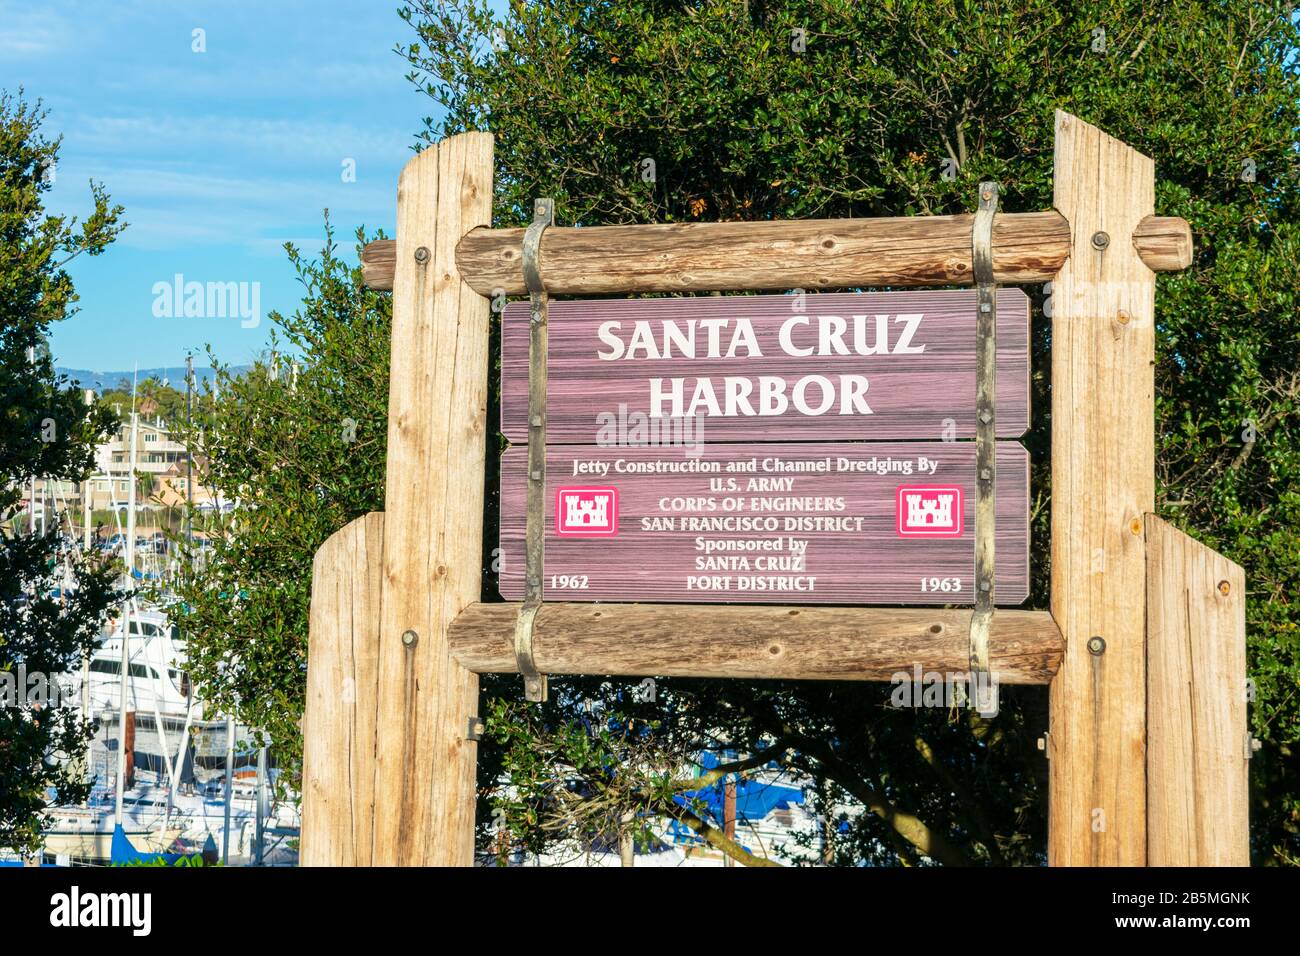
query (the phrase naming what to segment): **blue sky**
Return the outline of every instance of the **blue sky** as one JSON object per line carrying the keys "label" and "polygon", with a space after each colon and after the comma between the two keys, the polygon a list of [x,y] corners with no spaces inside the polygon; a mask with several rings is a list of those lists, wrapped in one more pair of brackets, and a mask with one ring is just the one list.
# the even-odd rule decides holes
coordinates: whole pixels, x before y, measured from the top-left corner
{"label": "blue sky", "polygon": [[[100,371],[183,365],[185,352],[211,343],[221,361],[244,364],[266,345],[270,310],[293,311],[301,290],[281,246],[287,239],[312,252],[320,248],[325,207],[348,254],[356,225],[393,230],[396,180],[426,116],[435,115],[436,105],[405,80],[405,62],[391,50],[415,35],[396,14],[397,0],[227,0],[179,3],[162,0],[0,2],[0,88],[42,99],[49,112],[44,132],[65,137],[47,208],[82,216],[89,207],[87,180],[99,180],[125,209],[129,228],[102,257],[76,260],[70,268],[81,298],[81,313],[54,327],[51,345],[56,365]],[[262,321],[255,327],[237,317],[154,317],[155,282],[172,283],[179,272],[188,281],[258,283]],[[206,52],[193,52],[195,28],[205,31]],[[342,181],[346,159],[355,160],[356,182]]]}

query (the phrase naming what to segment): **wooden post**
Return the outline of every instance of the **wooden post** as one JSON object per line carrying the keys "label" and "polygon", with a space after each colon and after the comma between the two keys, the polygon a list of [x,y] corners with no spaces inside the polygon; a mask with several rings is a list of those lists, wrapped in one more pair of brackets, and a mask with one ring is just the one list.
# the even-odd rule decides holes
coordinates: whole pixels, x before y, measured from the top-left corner
{"label": "wooden post", "polygon": [[310,615],[309,661],[303,730],[304,742],[300,861],[303,866],[354,866],[371,864],[373,852],[376,702],[378,698],[378,655],[384,514],[371,513],[348,524],[329,538],[315,554]]}
{"label": "wooden post", "polygon": [[1052,283],[1052,472],[1051,609],[1066,642],[1064,661],[1050,687],[1049,862],[1053,865],[1144,865],[1146,857],[1145,547],[1142,518],[1154,508],[1154,275],[1134,250],[1133,233],[1154,208],[1154,165],[1150,159],[1068,113],[1056,112],[1054,205],[1071,225],[1071,255]]}
{"label": "wooden post", "polygon": [[1240,567],[1156,517],[1146,518],[1148,619],[1147,674],[1147,722],[1148,864],[1154,866],[1249,866],[1248,769],[1250,741],[1247,718],[1244,573]]}
{"label": "wooden post", "polygon": [[[737,796],[736,785],[735,781],[728,781],[724,789],[724,834],[728,840],[734,840],[736,828],[736,802]],[[725,867],[731,867],[735,863],[730,856],[724,855],[723,861]]]}
{"label": "wooden post", "polygon": [[451,659],[447,627],[463,608],[480,597],[490,303],[463,283],[455,261],[455,247],[466,231],[491,222],[493,143],[490,133],[464,133],[423,151],[405,165],[399,180],[392,333],[381,622],[379,638],[373,862],[378,865],[472,865],[474,836],[476,744],[466,736],[469,719],[478,715],[478,677]]}
{"label": "wooden post", "polygon": [[122,717],[123,722],[124,780],[123,789],[128,790],[135,786],[135,739],[136,723],[134,711],[128,711]]}

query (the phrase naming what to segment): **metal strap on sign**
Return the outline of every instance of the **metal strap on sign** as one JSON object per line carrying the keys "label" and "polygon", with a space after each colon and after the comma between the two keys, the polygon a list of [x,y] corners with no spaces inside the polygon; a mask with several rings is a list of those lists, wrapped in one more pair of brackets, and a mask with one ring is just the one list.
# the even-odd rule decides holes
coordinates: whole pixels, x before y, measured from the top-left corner
{"label": "metal strap on sign", "polygon": [[995,182],[982,182],[979,188],[979,200],[972,231],[973,274],[977,289],[976,346],[976,447],[975,566],[975,604],[970,626],[969,653],[971,687],[975,708],[982,714],[997,714],[998,692],[989,668],[989,636],[994,607],[995,566],[996,408],[996,286],[993,267],[992,236],[993,224],[999,201],[999,185]]}
{"label": "metal strap on sign", "polygon": [[533,652],[533,631],[535,619],[544,597],[545,472],[546,432],[547,362],[548,352],[547,325],[549,304],[540,266],[540,249],[543,232],[553,223],[554,203],[549,197],[535,200],[534,219],[525,232],[522,247],[522,268],[526,286],[530,294],[528,473],[526,509],[525,596],[515,627],[514,646],[518,669],[524,679],[526,700],[533,702],[546,701],[548,693],[547,678],[536,667]]}

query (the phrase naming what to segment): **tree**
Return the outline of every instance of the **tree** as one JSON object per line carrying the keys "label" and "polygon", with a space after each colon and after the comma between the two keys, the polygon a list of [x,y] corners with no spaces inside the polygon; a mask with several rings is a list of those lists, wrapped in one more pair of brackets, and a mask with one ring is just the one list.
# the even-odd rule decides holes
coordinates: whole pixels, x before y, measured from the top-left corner
{"label": "tree", "polygon": [[[51,324],[72,315],[77,297],[65,267],[76,255],[100,255],[125,225],[103,188],[91,182],[93,211],[84,223],[44,211],[43,196],[50,188],[60,143],[40,134],[44,111],[24,101],[21,89],[17,96],[0,92],[0,385],[5,413],[0,420],[0,513],[8,513],[21,499],[23,483],[37,476],[82,480],[90,471],[95,445],[116,423],[110,412],[85,404],[78,389],[56,374],[45,338]],[[86,791],[69,759],[83,753],[91,731],[90,723],[48,698],[55,676],[73,669],[97,644],[99,626],[112,599],[107,571],[81,562],[79,553],[54,533],[0,538],[0,695],[11,693],[0,708],[0,845],[32,852],[39,844],[47,788],[54,787],[63,799],[78,800]],[[64,566],[72,574],[76,587],[62,590]]]}
{"label": "tree", "polygon": [[[532,196],[555,196],[559,218],[577,224],[932,214],[972,210],[979,180],[1000,180],[1008,211],[1051,208],[1053,109],[1066,108],[1155,158],[1158,211],[1191,221],[1198,251],[1193,269],[1158,282],[1158,510],[1244,566],[1250,583],[1249,650],[1255,689],[1252,730],[1266,742],[1254,763],[1253,857],[1259,862],[1294,862],[1300,852],[1300,788],[1292,752],[1300,735],[1300,613],[1294,604],[1300,568],[1296,546],[1300,392],[1300,313],[1296,310],[1298,182],[1294,132],[1300,124],[1295,25],[1281,3],[1192,2],[1156,11],[1144,3],[1022,0],[994,6],[818,0],[677,3],[649,0],[512,2],[502,18],[481,0],[410,0],[400,12],[416,36],[403,46],[412,81],[445,109],[445,119],[426,121],[426,141],[471,128],[496,134],[498,224],[524,224]],[[854,818],[836,846],[842,862],[1030,862],[1043,859],[1045,769],[1034,739],[1047,727],[1043,689],[1003,689],[1003,712],[991,723],[967,712],[889,711],[880,687],[675,681],[659,723],[705,747],[713,734],[744,753],[777,739],[793,744],[785,760],[814,777],[819,791],[846,796],[874,811]],[[1035,308],[1035,421],[1027,442],[1035,463],[1034,606],[1047,605],[1049,324]],[[509,774],[534,765],[572,714],[563,703],[525,717],[531,732],[501,729]],[[568,707],[599,686],[574,681]]]}
{"label": "tree", "polygon": [[195,402],[194,423],[177,431],[197,458],[206,462],[205,484],[239,507],[205,524],[213,550],[202,562],[183,562],[171,614],[188,636],[189,668],[206,702],[272,737],[281,766],[294,774],[300,755],[312,558],[324,539],[351,520],[383,506],[390,297],[363,288],[359,271],[338,257],[328,219],[320,259],[306,259],[292,246],[285,247],[304,287],[303,306],[292,316],[271,312],[272,348],[241,376],[213,361],[220,402],[210,393]]}

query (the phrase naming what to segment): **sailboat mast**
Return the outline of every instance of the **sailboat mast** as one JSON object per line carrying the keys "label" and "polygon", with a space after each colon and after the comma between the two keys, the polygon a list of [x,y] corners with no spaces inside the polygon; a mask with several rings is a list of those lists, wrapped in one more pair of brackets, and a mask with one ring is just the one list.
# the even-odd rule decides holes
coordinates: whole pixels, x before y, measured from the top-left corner
{"label": "sailboat mast", "polygon": [[[92,508],[93,472],[83,484],[83,548],[87,550],[91,549]],[[97,401],[95,392],[90,389],[85,389],[83,396],[87,406],[93,406]]]}
{"label": "sailboat mast", "polygon": [[[121,622],[121,651],[117,775],[115,790],[115,825],[121,825],[123,821],[123,797],[126,771],[127,703],[129,672],[129,629],[130,600],[123,603]],[[133,407],[131,418],[129,460],[127,535],[125,552],[128,584],[130,591],[134,592],[134,558],[135,536],[136,481],[138,416]]]}
{"label": "sailboat mast", "polygon": [[256,783],[256,809],[255,866],[264,866],[265,826],[265,790],[267,775],[267,748],[264,746],[259,749],[258,756]]}
{"label": "sailboat mast", "polygon": [[[193,527],[192,523],[193,509],[193,496],[194,468],[192,450],[192,438],[187,438],[186,447],[187,467],[186,490],[187,499],[186,522],[186,549],[193,549]],[[192,429],[193,355],[186,354],[186,400],[187,432]]]}
{"label": "sailboat mast", "polygon": [[222,854],[222,865],[229,865],[229,852],[231,821],[231,810],[234,764],[234,753],[236,726],[234,714],[227,714],[227,738],[225,768],[224,808]]}

